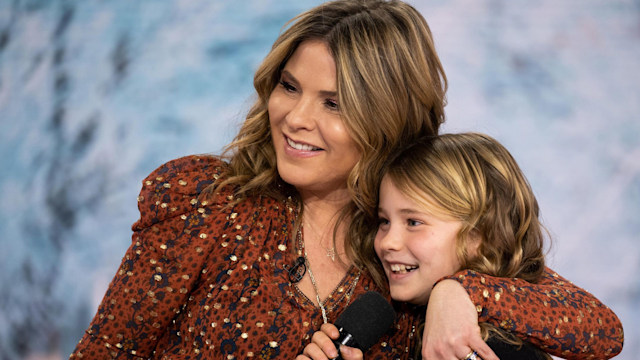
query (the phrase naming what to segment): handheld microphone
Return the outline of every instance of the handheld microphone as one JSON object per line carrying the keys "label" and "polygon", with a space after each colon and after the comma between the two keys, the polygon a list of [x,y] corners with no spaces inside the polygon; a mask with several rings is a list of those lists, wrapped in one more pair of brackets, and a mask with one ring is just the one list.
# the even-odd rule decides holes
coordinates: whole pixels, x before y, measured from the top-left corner
{"label": "handheld microphone", "polygon": [[[396,315],[390,303],[380,294],[373,291],[369,291],[359,297],[350,305],[343,312],[336,321],[335,326],[339,329],[340,335],[338,339],[333,341],[337,349],[342,345],[359,348],[363,353],[376,343],[383,334],[390,328],[394,321]],[[339,354],[334,360],[343,360]]]}

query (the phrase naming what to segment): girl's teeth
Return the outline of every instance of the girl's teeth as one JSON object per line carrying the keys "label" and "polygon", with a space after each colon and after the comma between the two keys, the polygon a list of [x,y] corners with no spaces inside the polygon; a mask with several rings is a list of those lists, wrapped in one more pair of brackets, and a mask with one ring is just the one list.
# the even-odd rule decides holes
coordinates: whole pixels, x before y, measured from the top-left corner
{"label": "girl's teeth", "polygon": [[391,271],[395,273],[406,273],[416,269],[418,267],[416,266],[405,265],[399,264],[391,264],[390,267]]}
{"label": "girl's teeth", "polygon": [[319,148],[309,145],[305,144],[301,144],[297,143],[292,140],[288,138],[287,137],[287,141],[290,146],[295,149],[305,151],[311,151],[320,150]]}

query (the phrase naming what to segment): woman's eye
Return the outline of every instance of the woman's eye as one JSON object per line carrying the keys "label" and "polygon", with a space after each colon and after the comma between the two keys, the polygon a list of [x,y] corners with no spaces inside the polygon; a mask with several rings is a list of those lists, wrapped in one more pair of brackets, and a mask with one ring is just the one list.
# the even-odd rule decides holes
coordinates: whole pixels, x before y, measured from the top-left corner
{"label": "woman's eye", "polygon": [[297,89],[290,83],[284,80],[280,80],[279,82],[287,92],[295,92]]}
{"label": "woman's eye", "polygon": [[340,110],[339,109],[339,106],[336,100],[328,99],[325,102],[325,106],[331,110],[336,111]]}

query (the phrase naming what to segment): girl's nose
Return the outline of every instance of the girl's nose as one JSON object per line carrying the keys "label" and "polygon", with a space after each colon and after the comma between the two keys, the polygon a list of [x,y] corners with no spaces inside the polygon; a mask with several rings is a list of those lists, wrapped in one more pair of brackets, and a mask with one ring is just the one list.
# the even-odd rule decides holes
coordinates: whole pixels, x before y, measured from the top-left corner
{"label": "girl's nose", "polygon": [[397,251],[403,248],[403,242],[401,237],[399,233],[392,228],[380,236],[379,241],[379,246],[381,250],[390,251]]}

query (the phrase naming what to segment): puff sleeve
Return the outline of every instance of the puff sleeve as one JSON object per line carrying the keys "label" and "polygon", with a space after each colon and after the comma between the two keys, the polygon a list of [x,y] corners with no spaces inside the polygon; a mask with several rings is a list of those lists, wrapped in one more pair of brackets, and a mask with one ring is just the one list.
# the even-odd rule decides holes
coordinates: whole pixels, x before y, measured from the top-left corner
{"label": "puff sleeve", "polygon": [[70,359],[143,359],[152,356],[158,338],[166,331],[170,323],[185,303],[192,287],[199,277],[215,234],[211,234],[209,238],[199,231],[205,217],[214,217],[213,221],[223,225],[225,216],[222,210],[226,196],[219,194],[210,202],[199,199],[199,194],[220,175],[225,164],[217,158],[190,156],[168,162],[151,173],[144,181],[138,200],[140,218],[133,226],[132,242],[121,262],[88,329],[71,355]]}

